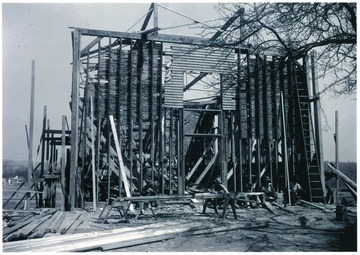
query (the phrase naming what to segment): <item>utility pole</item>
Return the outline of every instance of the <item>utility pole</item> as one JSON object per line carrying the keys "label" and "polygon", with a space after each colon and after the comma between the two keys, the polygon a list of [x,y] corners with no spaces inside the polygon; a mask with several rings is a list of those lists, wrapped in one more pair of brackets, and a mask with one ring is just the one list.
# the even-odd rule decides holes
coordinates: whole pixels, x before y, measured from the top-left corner
{"label": "utility pole", "polygon": [[30,191],[32,187],[32,182],[33,162],[33,137],[34,117],[34,106],[35,86],[35,60],[32,60],[31,77],[31,90],[30,111],[30,126],[28,142],[29,146],[28,163],[28,189],[26,201],[24,208],[24,210],[28,210],[30,207],[30,198],[31,196]]}
{"label": "utility pole", "polygon": [[[338,121],[338,111],[335,111],[335,132],[334,136],[335,144],[335,161],[336,169],[339,169],[339,138]],[[336,203],[339,203],[339,179],[337,176],[336,185]]]}

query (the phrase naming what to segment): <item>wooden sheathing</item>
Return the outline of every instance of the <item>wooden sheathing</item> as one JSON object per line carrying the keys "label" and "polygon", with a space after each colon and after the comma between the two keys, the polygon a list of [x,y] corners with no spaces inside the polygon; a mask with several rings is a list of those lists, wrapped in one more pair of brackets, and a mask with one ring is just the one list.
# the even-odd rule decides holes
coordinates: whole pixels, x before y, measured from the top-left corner
{"label": "wooden sheathing", "polygon": [[[89,123],[89,113],[87,113],[88,132],[92,126],[96,131],[99,148],[97,151],[98,161],[97,179],[101,181],[102,190],[106,186],[108,196],[117,183],[121,186],[116,180],[119,176],[119,169],[113,138],[108,129],[109,125],[108,115],[116,116],[117,129],[119,133],[121,149],[124,157],[124,161],[127,167],[127,178],[131,179],[133,184],[132,191],[139,191],[144,183],[144,175],[151,174],[151,170],[147,173],[147,168],[155,167],[155,162],[151,162],[151,155],[155,161],[154,149],[151,149],[151,142],[157,139],[151,129],[155,130],[159,96],[159,73],[161,69],[160,54],[160,45],[155,43],[152,49],[148,43],[144,44],[132,42],[131,47],[121,40],[120,47],[104,48],[98,51],[98,62],[88,65],[95,74],[91,74],[93,79],[88,79],[86,87],[86,97],[92,96],[94,100],[94,123]],[[88,136],[86,140],[88,145],[86,151],[87,155],[91,155],[90,147],[92,139]],[[106,198],[102,196],[100,200]],[[114,173],[115,178],[111,177]]]}

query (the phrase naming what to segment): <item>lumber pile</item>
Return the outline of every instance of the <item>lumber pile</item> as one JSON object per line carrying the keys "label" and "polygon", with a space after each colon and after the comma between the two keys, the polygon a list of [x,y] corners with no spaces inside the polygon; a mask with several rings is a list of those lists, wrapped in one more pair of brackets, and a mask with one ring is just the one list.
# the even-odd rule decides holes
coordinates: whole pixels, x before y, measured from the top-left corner
{"label": "lumber pile", "polygon": [[63,212],[56,209],[44,209],[31,212],[17,211],[11,213],[5,212],[3,216],[3,242],[8,242],[27,239],[36,239],[48,236],[57,235],[69,234],[77,232],[80,232],[78,228],[85,220],[85,214],[82,212]]}
{"label": "lumber pile", "polygon": [[40,252],[72,252],[96,250],[109,250],[121,248],[148,243],[172,239],[178,236],[187,236],[205,234],[242,229],[247,229],[267,227],[269,222],[252,222],[227,224],[215,222],[199,222],[182,221],[178,222],[171,222],[154,224],[110,230],[106,231],[92,232],[54,237],[44,238],[36,240],[27,240],[4,243],[3,252],[29,252],[33,251]]}
{"label": "lumber pile", "polygon": [[3,229],[3,241],[7,241],[25,239],[33,235],[36,230],[41,228],[38,226],[42,226],[44,222],[52,219],[54,214],[58,211],[55,209],[46,209],[41,211],[28,212],[14,211],[13,217],[8,213],[4,213],[3,220],[5,225]]}

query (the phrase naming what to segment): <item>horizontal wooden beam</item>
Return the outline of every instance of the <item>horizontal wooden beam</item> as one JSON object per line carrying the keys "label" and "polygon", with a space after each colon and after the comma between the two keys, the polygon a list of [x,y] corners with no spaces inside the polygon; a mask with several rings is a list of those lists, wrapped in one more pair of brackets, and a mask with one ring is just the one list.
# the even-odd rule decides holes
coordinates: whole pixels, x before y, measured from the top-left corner
{"label": "horizontal wooden beam", "polygon": [[185,137],[221,137],[221,134],[215,134],[199,133],[195,133],[189,134],[191,133],[187,133],[186,132]]}
{"label": "horizontal wooden beam", "polygon": [[[55,130],[50,129],[42,131],[46,134],[62,134],[62,130]],[[71,134],[71,131],[67,130],[69,131],[65,131],[66,134]]]}
{"label": "horizontal wooden beam", "polygon": [[153,35],[144,35],[136,33],[132,33],[112,31],[100,30],[92,29],[78,28],[70,27],[76,30],[82,35],[91,36],[106,37],[130,39],[137,40],[141,40],[156,41],[169,43],[190,44],[194,45],[213,46],[225,46],[221,43],[216,41],[210,41],[206,38],[193,37],[187,36],[181,36],[165,34]]}
{"label": "horizontal wooden beam", "polygon": [[[168,43],[186,44],[193,45],[206,46],[228,48],[234,48],[236,51],[241,50],[241,54],[246,54],[249,50],[253,54],[265,55],[270,56],[280,56],[285,55],[279,51],[275,50],[264,49],[261,47],[250,47],[246,45],[228,45],[224,42],[215,40],[213,41],[209,40],[209,38],[204,38],[189,36],[182,36],[166,34],[157,34],[159,35],[147,34],[134,33],[111,31],[70,27],[72,29],[79,31],[80,35],[91,36],[95,36],[99,37],[92,41],[98,40],[103,37],[121,38],[126,39],[135,40],[154,41]],[[81,57],[85,56],[85,48],[81,52]],[[90,55],[94,52],[89,52]],[[88,47],[92,45],[88,45]]]}

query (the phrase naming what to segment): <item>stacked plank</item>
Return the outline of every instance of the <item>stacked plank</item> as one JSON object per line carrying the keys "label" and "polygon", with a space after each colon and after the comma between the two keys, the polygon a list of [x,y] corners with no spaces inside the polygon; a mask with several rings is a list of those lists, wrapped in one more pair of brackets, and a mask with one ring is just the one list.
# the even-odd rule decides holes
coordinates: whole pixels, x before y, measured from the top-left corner
{"label": "stacked plank", "polygon": [[117,229],[106,231],[76,234],[57,237],[45,238],[38,240],[27,240],[8,243],[4,243],[3,252],[29,252],[33,251],[40,252],[73,252],[95,250],[110,250],[148,243],[176,238],[178,236],[187,236],[205,234],[227,231],[242,229],[247,229],[265,227],[269,226],[267,222],[259,223],[239,223],[226,225],[217,223],[213,223],[181,221],[177,223],[173,222],[145,225],[136,227],[132,227]]}
{"label": "stacked plank", "polygon": [[48,209],[43,211],[37,212],[27,212],[23,213],[19,212],[16,214],[23,215],[23,217],[19,219],[13,218],[9,224],[3,229],[3,241],[9,241],[14,240],[25,239],[31,236],[37,235],[33,232],[37,229],[42,229],[38,227],[49,219],[53,219],[53,216],[56,214],[57,210],[52,209]]}
{"label": "stacked plank", "polygon": [[31,239],[43,238],[44,236],[61,235],[66,233],[69,234],[79,231],[77,229],[85,220],[84,215],[80,212],[64,212],[54,209],[46,209],[38,212],[34,212],[24,213],[18,212],[18,214],[24,215],[23,218],[15,220],[15,216],[11,223],[7,223],[7,225],[3,230],[3,241],[8,242],[16,240]]}

